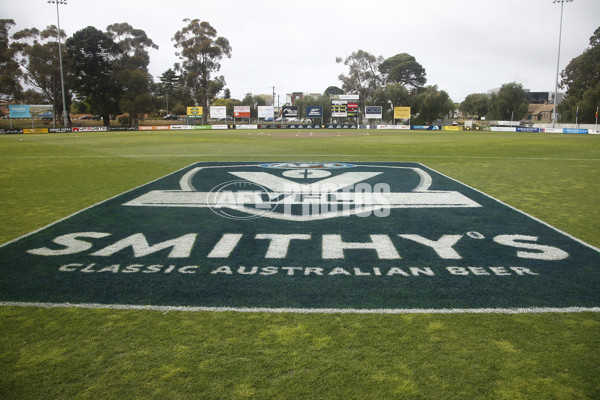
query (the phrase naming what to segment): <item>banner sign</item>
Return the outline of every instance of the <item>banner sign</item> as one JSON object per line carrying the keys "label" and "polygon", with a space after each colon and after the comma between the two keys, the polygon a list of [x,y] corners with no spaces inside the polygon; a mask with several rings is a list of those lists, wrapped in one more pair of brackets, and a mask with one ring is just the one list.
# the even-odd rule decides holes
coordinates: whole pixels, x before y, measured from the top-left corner
{"label": "banner sign", "polygon": [[[74,132],[103,132],[108,131],[108,128],[104,126],[99,126],[101,127],[73,127],[72,130]],[[140,130],[142,130],[142,127],[139,127]]]}
{"label": "banner sign", "polygon": [[9,105],[9,118],[39,118],[40,114],[48,112],[52,113],[53,109],[52,105]]}
{"label": "banner sign", "polygon": [[449,312],[597,312],[600,305],[600,250],[423,164],[392,162],[263,162],[197,162],[154,181],[116,196],[0,246],[0,303],[5,306],[21,305],[131,309],[169,307],[188,310],[219,311],[354,313]]}
{"label": "banner sign", "polygon": [[45,133],[49,133],[49,132],[48,128],[34,128],[32,129],[23,129],[23,133],[26,134],[36,134]]}
{"label": "banner sign", "polygon": [[68,133],[72,132],[71,128],[48,128],[48,132],[51,133]]}
{"label": "banner sign", "polygon": [[306,109],[306,114],[307,118],[323,118],[323,107],[321,106],[307,106]]}
{"label": "banner sign", "polygon": [[260,124],[259,126],[258,124],[258,129],[324,129],[326,125],[312,124]]}
{"label": "banner sign", "polygon": [[[106,130],[111,131],[137,131],[139,130],[139,126],[113,126],[109,127],[107,127],[108,129]],[[173,128],[171,129],[176,129],[172,127],[174,126],[170,126]],[[52,130],[49,131],[52,132]]]}
{"label": "banner sign", "polygon": [[392,130],[410,130],[411,127],[408,125],[377,125],[377,129]]}
{"label": "banner sign", "polygon": [[285,118],[297,118],[298,116],[298,106],[283,106],[282,109],[282,117]]}
{"label": "banner sign", "polygon": [[170,130],[172,126],[168,125],[164,125],[162,126],[139,126],[139,130],[142,131],[149,131],[166,130]]}
{"label": "banner sign", "polygon": [[441,130],[441,126],[435,126],[437,125],[429,126],[417,125],[413,125],[409,128],[412,130],[429,130],[436,131]]}
{"label": "banner sign", "polygon": [[579,129],[565,128],[563,131],[563,133],[570,134],[588,134],[588,129]]}
{"label": "banner sign", "polygon": [[357,126],[354,124],[327,124],[325,127],[328,129],[357,129]]}
{"label": "banner sign", "polygon": [[187,107],[187,114],[188,116],[192,116],[201,117],[203,114],[203,107]]}
{"label": "banner sign", "polygon": [[210,118],[213,119],[226,119],[226,106],[211,106],[210,109]]}
{"label": "banner sign", "polygon": [[411,107],[394,107],[394,119],[410,119],[411,117]]}
{"label": "banner sign", "polygon": [[540,128],[528,127],[517,127],[516,130],[518,132],[523,132],[536,133],[541,132]]}
{"label": "banner sign", "polygon": [[275,118],[274,117],[274,106],[258,106],[258,118],[271,119]]}
{"label": "banner sign", "polygon": [[368,119],[382,119],[382,107],[380,106],[366,106],[365,109],[365,117]]}
{"label": "banner sign", "polygon": [[258,125],[253,124],[251,125],[235,125],[235,129],[253,130],[254,130],[258,129]]}
{"label": "banner sign", "polygon": [[250,118],[251,115],[250,106],[234,106],[234,118]]}
{"label": "banner sign", "polygon": [[335,118],[345,118],[348,116],[347,109],[347,101],[341,100],[332,100],[331,106],[332,108],[332,117]]}

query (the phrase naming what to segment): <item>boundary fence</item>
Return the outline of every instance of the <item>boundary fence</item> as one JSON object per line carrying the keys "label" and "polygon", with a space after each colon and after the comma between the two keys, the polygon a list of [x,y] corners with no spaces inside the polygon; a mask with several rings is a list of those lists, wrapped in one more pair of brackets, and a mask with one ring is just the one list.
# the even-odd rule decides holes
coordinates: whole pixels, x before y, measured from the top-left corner
{"label": "boundary fence", "polygon": [[[276,129],[315,130],[338,129],[383,130],[416,131],[438,131],[442,132],[457,131],[476,131],[460,126],[422,125],[367,125],[345,124],[248,124],[224,125],[159,125],[120,127],[89,127],[55,128],[17,129],[0,129],[0,134],[32,134],[55,133],[90,132],[125,131],[199,130],[235,130]],[[599,134],[599,131],[592,129],[570,128],[549,128],[527,127],[501,127],[490,127],[492,132],[509,132],[542,133],[587,134]]]}

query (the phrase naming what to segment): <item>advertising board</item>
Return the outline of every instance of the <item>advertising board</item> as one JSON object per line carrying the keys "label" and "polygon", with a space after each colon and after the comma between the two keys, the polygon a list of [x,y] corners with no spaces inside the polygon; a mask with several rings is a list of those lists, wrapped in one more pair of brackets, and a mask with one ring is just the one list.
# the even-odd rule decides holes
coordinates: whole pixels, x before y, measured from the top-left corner
{"label": "advertising board", "polygon": [[226,117],[226,106],[211,106],[210,109],[210,118],[213,119],[225,119]]}
{"label": "advertising board", "polygon": [[394,119],[410,119],[411,117],[411,107],[394,107]]}
{"label": "advertising board", "polygon": [[234,118],[250,118],[250,106],[234,106]]}
{"label": "advertising board", "polygon": [[283,106],[282,109],[282,114],[283,118],[297,118],[298,116],[298,107],[296,106]]}
{"label": "advertising board", "polygon": [[366,106],[365,109],[365,117],[368,119],[382,119],[382,107],[380,106]]}
{"label": "advertising board", "polygon": [[39,115],[43,113],[52,113],[53,109],[52,105],[9,105],[9,118],[39,118]]}
{"label": "advertising board", "polygon": [[272,106],[258,106],[258,118],[263,118],[267,119],[269,118],[273,119],[274,117],[274,107]]}
{"label": "advertising board", "polygon": [[307,118],[323,118],[323,107],[321,106],[307,106],[306,109],[306,114]]}
{"label": "advertising board", "polygon": [[202,116],[203,114],[203,107],[187,107],[187,115],[190,116]]}

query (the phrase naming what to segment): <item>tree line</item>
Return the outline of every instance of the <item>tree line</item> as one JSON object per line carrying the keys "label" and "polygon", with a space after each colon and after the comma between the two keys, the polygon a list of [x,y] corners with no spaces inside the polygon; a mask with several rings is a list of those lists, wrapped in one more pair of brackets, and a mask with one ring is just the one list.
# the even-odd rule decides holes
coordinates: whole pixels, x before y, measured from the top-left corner
{"label": "tree line", "polygon": [[[53,24],[41,31],[36,28],[24,29],[10,35],[9,31],[16,23],[10,19],[1,19],[0,24],[0,94],[10,101],[34,104],[52,104],[56,117],[62,114],[62,92],[60,80],[58,37],[61,36],[67,108],[73,112],[99,115],[107,126],[112,115],[126,114],[121,121],[124,125],[137,125],[141,116],[163,110],[168,113],[185,114],[186,106],[197,105],[207,110],[210,105],[225,105],[231,115],[234,105],[251,105],[255,113],[257,106],[266,105],[270,99],[249,93],[241,100],[232,99],[224,77],[218,74],[223,58],[231,58],[232,49],[227,39],[218,35],[216,29],[207,22],[196,19],[185,19],[183,28],[176,32],[172,39],[179,62],[156,79],[147,71],[150,62],[149,49],[159,48],[144,32],[126,23],[110,24],[104,32],[90,25],[68,37]],[[457,108],[447,92],[427,83],[425,68],[410,54],[400,53],[388,58],[373,55],[363,50],[357,50],[344,59],[337,57],[336,62],[347,66],[347,72],[338,76],[340,86],[329,86],[320,96],[296,100],[301,114],[307,105],[322,105],[327,120],[330,110],[329,96],[335,94],[360,94],[361,106],[372,105],[383,106],[385,120],[392,120],[393,106],[411,106],[414,124],[428,124],[446,117]],[[558,106],[564,123],[575,119],[576,109],[580,108],[580,122],[587,122],[600,102],[600,27],[590,39],[590,47],[581,55],[572,60],[562,73],[561,87],[566,90],[565,100]],[[491,119],[520,120],[527,114],[528,103],[522,85],[515,82],[503,85],[499,92],[491,96],[476,93],[468,96],[458,107],[466,115]]]}
{"label": "tree line", "polygon": [[53,24],[41,31],[36,28],[24,29],[10,35],[8,30],[16,24],[12,19],[1,19],[0,24],[0,92],[7,100],[32,104],[52,104],[55,116],[61,115],[63,110],[59,60],[59,35],[63,43],[62,54],[64,70],[66,106],[70,111],[100,115],[105,125],[109,125],[110,117],[119,114],[127,114],[121,122],[127,125],[137,125],[141,116],[170,106],[185,111],[185,106],[200,105],[205,107],[225,88],[224,76],[214,76],[220,69],[220,63],[223,58],[231,56],[231,48],[227,39],[217,36],[217,31],[206,21],[184,19],[185,26],[174,34],[173,40],[179,62],[162,74],[156,83],[148,70],[150,60],[149,49],[159,49],[143,30],[134,28],[128,23],[110,24],[104,32],[90,25],[68,37]]}

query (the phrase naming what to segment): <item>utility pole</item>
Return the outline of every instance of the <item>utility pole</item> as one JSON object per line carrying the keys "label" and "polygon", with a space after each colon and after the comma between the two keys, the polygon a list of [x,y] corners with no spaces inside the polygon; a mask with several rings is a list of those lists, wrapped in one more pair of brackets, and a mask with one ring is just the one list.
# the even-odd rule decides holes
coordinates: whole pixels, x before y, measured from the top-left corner
{"label": "utility pole", "polygon": [[556,72],[555,87],[555,91],[553,105],[553,128],[555,128],[557,116],[556,112],[557,98],[558,86],[558,82],[560,62],[561,43],[562,35],[562,26],[563,14],[564,2],[572,2],[575,0],[553,0],[553,3],[561,3],[561,9],[559,30],[558,53],[557,67]]}
{"label": "utility pole", "polygon": [[47,2],[50,4],[56,3],[57,22],[59,51],[60,72],[61,78],[62,101],[63,107],[63,112],[62,112],[64,127],[68,127],[68,112],[66,108],[66,102],[64,82],[63,62],[62,57],[61,31],[60,27],[59,4],[63,5],[67,5],[67,0],[48,0]]}

